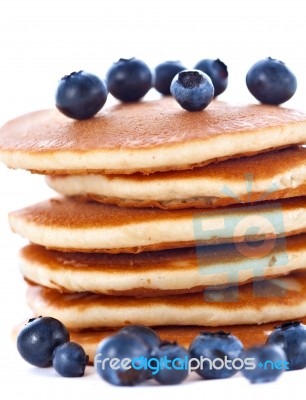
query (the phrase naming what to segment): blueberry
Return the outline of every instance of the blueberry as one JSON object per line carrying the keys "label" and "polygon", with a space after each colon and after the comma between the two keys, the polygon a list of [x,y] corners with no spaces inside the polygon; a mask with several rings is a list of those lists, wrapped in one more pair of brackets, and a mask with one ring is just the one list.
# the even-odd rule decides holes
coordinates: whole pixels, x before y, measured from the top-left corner
{"label": "blueberry", "polygon": [[285,323],[275,329],[269,336],[267,340],[267,344],[276,344],[280,346],[284,351],[287,357],[289,364],[289,369],[292,370],[302,369],[306,367],[306,325],[305,325],[297,321],[294,322]]}
{"label": "blueberry", "polygon": [[245,364],[242,373],[251,383],[263,383],[275,381],[282,373],[285,370],[288,363],[284,352],[279,346],[275,345],[267,345],[263,346],[255,346],[249,349],[245,350],[242,354],[242,359],[246,362],[248,358],[248,366]]}
{"label": "blueberry", "polygon": [[148,66],[142,61],[135,58],[129,59],[121,59],[110,68],[107,73],[107,85],[110,93],[116,98],[124,102],[138,101],[149,91],[152,86],[152,74]]}
{"label": "blueberry", "polygon": [[183,70],[176,75],[172,81],[170,88],[171,93],[179,104],[181,105],[181,107],[189,111],[200,111],[207,107],[213,99],[214,95],[214,88],[211,80],[208,75],[199,70]]}
{"label": "blueberry", "polygon": [[60,81],[56,93],[56,107],[65,115],[71,118],[81,120],[87,119],[93,117],[104,105],[108,95],[108,91],[105,82],[95,75],[82,71],[74,72],[69,75],[64,76]]}
{"label": "blueberry", "polygon": [[187,350],[180,346],[175,342],[174,343],[166,342],[162,342],[159,347],[157,347],[152,351],[151,355],[153,374],[153,378],[158,382],[165,385],[169,385],[178,384],[185,380],[188,375],[188,368],[185,366],[189,364],[185,361],[189,359],[189,357]]}
{"label": "blueberry", "polygon": [[49,317],[40,317],[29,320],[28,324],[25,325],[19,333],[17,340],[17,348],[21,356],[29,363],[38,367],[49,367],[52,363],[52,355],[55,348],[60,345],[69,341],[69,333],[63,324],[55,318]]}
{"label": "blueberry", "polygon": [[195,337],[195,338],[190,345],[189,352],[191,357],[201,361],[201,357],[206,359],[201,367],[196,369],[196,371],[203,379],[217,379],[228,378],[234,375],[238,370],[242,368],[242,364],[235,361],[240,355],[243,349],[243,346],[239,339],[229,333],[219,332],[212,333],[208,332],[204,332]]}
{"label": "blueberry", "polygon": [[88,363],[88,357],[85,352],[82,346],[76,343],[72,342],[68,342],[56,347],[53,353],[52,361],[54,369],[63,377],[80,377],[84,375],[85,368]]}
{"label": "blueberry", "polygon": [[124,333],[118,333],[101,341],[96,350],[95,365],[97,371],[101,378],[114,385],[121,386],[131,386],[141,383],[147,379],[147,369],[144,368],[144,360],[149,358],[150,354],[150,351],[147,345],[138,337],[136,335]]}
{"label": "blueberry", "polygon": [[228,85],[228,75],[227,66],[219,59],[203,59],[196,64],[194,68],[200,70],[205,73],[211,78],[214,88],[214,95],[215,97],[219,95],[225,91]]}
{"label": "blueberry", "polygon": [[169,95],[171,94],[170,90],[170,86],[172,81],[176,74],[180,72],[181,71],[186,69],[181,63],[180,61],[167,61],[158,65],[155,69],[155,81],[154,86],[157,91],[164,95]]}
{"label": "blueberry", "polygon": [[119,331],[121,333],[125,333],[135,335],[141,339],[148,347],[150,351],[151,351],[160,344],[161,341],[159,337],[154,330],[146,326],[142,325],[130,325],[123,328]]}
{"label": "blueberry", "polygon": [[297,87],[297,81],[295,76],[282,61],[276,60],[269,57],[259,61],[250,68],[246,76],[246,84],[251,94],[258,100],[263,103],[269,104],[278,105],[287,101],[294,95]]}

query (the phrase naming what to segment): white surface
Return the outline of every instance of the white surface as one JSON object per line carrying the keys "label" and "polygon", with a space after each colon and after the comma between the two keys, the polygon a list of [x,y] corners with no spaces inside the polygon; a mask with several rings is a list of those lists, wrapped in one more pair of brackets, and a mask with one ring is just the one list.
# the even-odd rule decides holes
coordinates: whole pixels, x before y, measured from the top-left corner
{"label": "white surface", "polygon": [[[85,69],[103,76],[110,65],[119,58],[136,56],[147,62],[152,67],[167,59],[181,59],[186,66],[191,67],[201,58],[220,58],[228,64],[230,75],[229,89],[221,98],[239,101],[255,101],[245,87],[245,73],[252,64],[263,57],[270,56],[284,60],[297,75],[299,84],[297,93],[288,105],[306,109],[305,44],[306,31],[303,2],[299,0],[248,0],[215,0],[211,2],[191,0],[186,1],[154,0],[71,1],[57,0],[1,0],[0,7],[0,123],[19,114],[39,108],[53,106],[56,84],[60,77],[75,70]],[[86,378],[79,379],[66,379],[57,377],[52,369],[40,370],[28,366],[19,358],[10,338],[10,331],[15,324],[31,314],[24,303],[24,286],[17,267],[17,251],[26,242],[9,231],[6,216],[8,212],[48,197],[52,192],[48,189],[40,176],[33,176],[23,171],[9,171],[1,165],[0,169],[1,195],[0,222],[1,246],[0,258],[1,278],[0,302],[1,322],[0,336],[1,344],[1,376],[0,397],[7,399],[60,399],[72,398],[133,399],[137,396],[145,398],[183,398],[192,397],[220,399],[303,398],[306,374],[306,370],[284,374],[276,383],[251,386],[242,376],[220,381],[195,381],[195,375],[186,384],[173,387],[160,387],[116,388],[106,384],[89,368]]]}

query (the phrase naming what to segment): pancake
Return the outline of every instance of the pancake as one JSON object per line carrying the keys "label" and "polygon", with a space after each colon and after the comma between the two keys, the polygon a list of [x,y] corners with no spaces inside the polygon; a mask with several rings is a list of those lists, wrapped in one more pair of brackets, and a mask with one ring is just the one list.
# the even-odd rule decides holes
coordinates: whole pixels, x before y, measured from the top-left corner
{"label": "pancake", "polygon": [[174,209],[194,207],[204,207],[211,208],[235,204],[278,199],[306,195],[306,148],[296,147],[261,154],[251,157],[244,157],[225,161],[190,170],[180,171],[163,172],[147,175],[140,174],[122,175],[107,175],[99,174],[77,175],[55,175],[46,177],[47,184],[53,189],[62,195],[75,196],[84,196],[103,203],[115,204],[125,207],[156,207],[164,209]]}
{"label": "pancake", "polygon": [[49,248],[66,251],[103,252],[115,253],[128,252],[136,253],[146,250],[155,250],[185,247],[203,244],[216,244],[230,242],[256,241],[278,237],[291,236],[306,231],[306,197],[294,198],[253,204],[248,206],[238,205],[214,209],[163,210],[143,208],[133,209],[120,207],[93,202],[85,202],[79,199],[65,198],[51,199],[11,213],[8,218],[13,231],[25,237],[35,244],[39,244]]}
{"label": "pancake", "polygon": [[191,248],[140,253],[136,255],[130,254],[66,253],[49,250],[37,245],[29,245],[23,248],[20,253],[20,269],[25,279],[37,284],[64,292],[82,292],[87,291],[111,295],[119,295],[143,297],[198,292],[209,286],[236,284],[242,284],[261,277],[270,278],[277,276],[284,275],[299,269],[306,269],[306,233],[285,239],[279,239],[272,243],[268,242],[263,246],[251,247],[256,253],[253,257],[242,254],[236,246],[232,244],[205,247],[197,249]]}
{"label": "pancake", "polygon": [[150,172],[185,169],[208,164],[220,160],[265,152],[275,148],[287,147],[293,144],[302,144],[306,142],[306,115],[296,110],[275,106],[254,104],[250,105],[236,105],[214,100],[204,112],[186,112],[170,96],[158,100],[116,105],[104,108],[97,116],[85,121],[75,121],[64,116],[56,109],[39,111],[24,115],[5,124],[0,130],[0,160],[12,168],[21,168],[44,174],[57,173],[68,173],[72,174],[93,172],[116,173]]}
{"label": "pancake", "polygon": [[[175,341],[186,348],[188,348],[193,339],[201,332],[213,332],[220,331],[229,332],[239,338],[246,349],[247,348],[257,345],[262,345],[266,343],[267,338],[276,326],[280,326],[283,322],[275,322],[258,325],[245,325],[221,326],[216,329],[215,327],[200,326],[163,326],[154,327],[154,329],[163,340],[173,342]],[[94,359],[97,347],[101,340],[116,333],[119,328],[104,328],[106,329],[94,330],[86,330],[76,331],[70,330],[70,337],[71,341],[81,344],[89,358],[89,362],[93,364]],[[14,329],[13,334],[13,339],[16,340],[19,331],[26,322],[25,322]],[[306,318],[305,317],[298,319],[306,325]]]}
{"label": "pancake", "polygon": [[104,327],[123,326],[131,324],[142,324],[150,326],[167,325],[186,325],[213,326],[249,324],[256,324],[300,318],[306,315],[306,273],[301,272],[272,280],[264,280],[240,286],[239,289],[235,286],[224,289],[209,289],[202,293],[141,298],[118,296],[110,296],[87,293],[64,294],[52,289],[30,285],[27,294],[27,303],[35,315],[46,315],[54,317],[62,321],[69,329],[92,329]]}

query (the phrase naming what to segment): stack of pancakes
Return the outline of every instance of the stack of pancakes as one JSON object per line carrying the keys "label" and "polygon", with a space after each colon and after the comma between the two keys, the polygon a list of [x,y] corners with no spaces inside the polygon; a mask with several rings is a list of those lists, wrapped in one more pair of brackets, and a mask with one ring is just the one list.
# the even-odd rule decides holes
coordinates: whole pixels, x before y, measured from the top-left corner
{"label": "stack of pancakes", "polygon": [[246,346],[264,341],[266,335],[277,322],[306,317],[306,151],[301,145],[306,141],[306,115],[298,111],[275,106],[257,105],[236,105],[215,101],[204,111],[191,113],[182,110],[171,97],[159,100],[111,106],[87,121],[72,121],[55,110],[45,110],[25,115],[7,123],[0,129],[0,159],[10,168],[21,168],[46,175],[47,182],[60,196],[9,214],[11,229],[32,242],[20,251],[21,272],[29,284],[27,300],[35,315],[47,315],[60,319],[71,331],[71,338],[81,343],[92,358],[98,341],[116,329],[128,324],[142,324],[155,327],[164,339],[177,340],[186,346],[198,332],[205,330],[225,330],[237,335]]}

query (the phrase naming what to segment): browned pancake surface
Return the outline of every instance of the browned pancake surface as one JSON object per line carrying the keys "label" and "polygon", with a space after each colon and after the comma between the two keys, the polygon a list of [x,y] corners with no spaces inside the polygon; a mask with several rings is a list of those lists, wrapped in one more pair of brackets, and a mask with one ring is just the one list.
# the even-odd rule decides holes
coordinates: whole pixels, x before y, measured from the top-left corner
{"label": "browned pancake surface", "polygon": [[[121,208],[114,205],[103,204],[94,202],[88,202],[79,198],[53,198],[11,213],[14,217],[36,225],[68,228],[73,229],[84,228],[115,227],[138,223],[162,220],[178,220],[186,218],[191,219],[195,217],[201,213],[210,212],[212,216],[222,213],[232,215],[237,213],[238,217],[248,216],[252,209],[252,205],[247,207],[243,204],[235,205],[218,210],[200,209],[176,210],[164,210],[149,208],[141,208],[137,209]],[[299,207],[306,207],[306,197],[297,197],[288,199],[280,200],[277,204],[281,205],[283,211],[289,211]],[[263,210],[270,210],[272,214],[275,210],[275,202],[271,201],[261,203]]]}
{"label": "browned pancake surface", "polygon": [[[299,181],[295,183],[293,175],[291,184],[287,183],[288,187],[283,187],[282,176],[291,171],[296,175],[296,171],[306,163],[306,148],[298,146],[260,154],[250,157],[242,157],[187,170],[158,172],[147,175],[139,173],[121,175],[109,174],[104,176],[112,190],[114,185],[122,185],[128,189],[131,184],[143,185],[149,192],[151,183],[158,183],[162,194],[167,183],[175,181],[178,188],[182,188],[186,181],[200,181],[204,178],[202,194],[197,197],[188,197],[188,193],[182,198],[175,198],[167,200],[141,198],[137,199],[124,198],[111,196],[107,193],[107,183],[103,182],[106,187],[104,195],[87,190],[86,198],[108,204],[115,204],[121,207],[155,207],[163,209],[181,209],[194,207],[199,208],[211,208],[222,207],[233,204],[248,203],[266,200],[275,200],[284,198],[306,196],[306,178],[303,173]],[[226,196],[207,196],[205,186],[210,183],[205,179],[220,183],[220,192],[222,185],[230,189],[233,182],[243,186],[243,193],[238,196],[234,194]],[[65,179],[70,178],[70,175],[49,175],[47,182],[57,191],[56,182],[65,183]],[[270,180],[270,185],[263,191],[257,191],[253,189],[255,183]],[[59,189],[59,193],[66,194]],[[130,191],[134,190],[131,185]]]}
{"label": "browned pancake surface", "polygon": [[[256,295],[254,291],[253,283],[239,286],[239,301],[213,301],[205,300],[203,293],[196,293],[180,295],[152,297],[148,298],[118,297],[88,293],[79,293],[65,294],[55,290],[34,285],[29,285],[28,296],[29,302],[35,305],[36,301],[46,307],[53,307],[59,310],[76,310],[80,313],[92,307],[106,307],[110,309],[127,309],[148,310],[148,308],[160,305],[170,307],[178,312],[182,311],[186,312],[189,307],[211,308],[212,304],[215,309],[223,312],[241,309],[241,312],[247,312],[248,309],[257,310],[260,314],[260,310],[268,305],[272,308],[288,306],[293,307],[302,303],[306,303],[305,293],[306,291],[306,272],[297,272],[289,276],[296,282],[298,281],[298,288],[286,284],[285,278],[280,278],[280,282],[284,281],[284,285],[280,284],[279,291],[273,281],[265,280],[258,282]],[[212,295],[219,293],[227,296],[233,288],[221,290],[213,290]],[[130,321],[122,321],[123,325],[128,325]]]}
{"label": "browned pancake surface", "polygon": [[[184,110],[171,98],[163,98],[159,100],[126,104],[121,104],[103,109],[101,113],[92,118],[85,121],[78,121],[72,120],[60,114],[58,110],[42,110],[25,115],[8,122],[0,130],[0,151],[9,152],[24,152],[33,156],[43,154],[53,155],[60,152],[64,158],[65,152],[80,154],[95,152],[100,150],[118,153],[122,150],[142,151],[154,148],[162,151],[174,145],[207,141],[222,135],[226,141],[227,137],[247,132],[252,133],[262,129],[268,130],[277,128],[282,136],[284,126],[288,127],[305,123],[306,116],[298,111],[275,106],[253,104],[249,105],[234,105],[219,101],[215,101],[203,112],[191,113]],[[154,167],[123,168],[118,168],[118,172],[127,173],[138,171],[151,172],[159,170],[185,169],[193,166],[182,162],[182,165],[158,165]],[[250,150],[250,154],[267,151],[278,146],[273,143],[265,149]],[[53,171],[59,170],[62,174],[70,170],[68,165],[60,169],[57,164]],[[40,173],[45,172],[52,173],[52,167],[48,171],[38,168]],[[89,166],[88,170],[80,168],[79,173],[91,171]],[[207,164],[213,160],[203,160],[200,164]],[[109,173],[117,172],[105,168],[101,169]],[[232,156],[243,156],[238,152]],[[286,140],[285,148],[289,145]],[[224,158],[231,157],[225,154]],[[222,154],[219,159],[223,158]]]}
{"label": "browned pancake surface", "polygon": [[213,163],[208,165],[190,170],[157,172],[147,175],[136,173],[128,175],[108,175],[108,180],[116,179],[119,176],[127,182],[135,182],[144,183],[152,181],[167,181],[173,179],[195,179],[203,177],[208,178],[213,178],[222,181],[235,181],[246,180],[246,174],[252,174],[252,183],[258,180],[271,179],[282,171],[287,171],[305,164],[306,162],[306,148],[297,146],[284,149],[275,150],[267,153],[263,153],[250,157],[243,157],[231,159],[217,163]]}
{"label": "browned pancake surface", "polygon": [[[228,278],[224,280],[224,270],[220,271],[219,265],[226,266],[233,271],[240,271],[240,276],[236,278],[239,285],[252,281],[255,276],[243,280],[239,266],[247,260],[234,244],[228,244],[202,247],[202,254],[197,254],[197,248],[176,249],[134,254],[80,253],[67,252],[65,253],[53,250],[48,250],[41,246],[32,244],[23,248],[20,253],[21,259],[25,261],[32,266],[33,270],[38,269],[39,273],[33,277],[27,269],[23,273],[27,281],[49,287],[56,288],[62,292],[83,291],[87,290],[97,293],[104,293],[109,295],[145,297],[181,294],[199,292],[212,285],[204,285],[199,283],[199,278],[205,275],[205,268],[213,267],[206,273],[215,275],[214,285],[229,283]],[[282,264],[288,266],[279,272],[280,267],[272,268],[279,257],[296,252],[306,251],[306,234],[296,235],[285,240],[278,240],[272,244],[272,251],[268,255],[268,259],[265,263],[266,267],[262,268],[261,275],[267,278],[275,278],[289,273],[291,268],[295,270],[302,269],[304,265],[294,268],[287,261]],[[127,278],[133,277],[137,278],[138,286],[123,290],[115,287],[105,290],[102,281],[112,274],[119,282]],[[178,289],[173,288],[174,273],[194,274],[199,273],[198,284],[192,285],[188,284]],[[85,283],[77,290],[70,287],[76,278],[76,274],[82,274],[82,278],[85,282],[87,277],[95,276],[95,284],[84,290]],[[149,285],[143,283],[147,273],[151,273],[169,282],[169,287],[161,289],[152,285],[151,278],[146,278]],[[261,258],[266,257],[267,246],[256,246],[256,258],[260,267]],[[61,280],[61,275],[66,275],[70,275],[68,287],[65,279]],[[48,278],[41,279],[43,271]],[[254,267],[248,267],[255,274]],[[295,255],[289,257],[294,260]]]}
{"label": "browned pancake surface", "polygon": [[[131,273],[140,274],[147,271],[158,271],[189,270],[199,267],[199,256],[196,248],[173,249],[151,252],[144,252],[137,254],[124,253],[120,254],[94,253],[62,252],[54,250],[48,250],[41,246],[32,244],[25,247],[21,250],[21,256],[29,261],[38,262],[46,265],[52,269],[56,270],[60,270],[64,268],[69,271],[79,270],[96,272],[105,271],[116,274],[120,276],[125,273]],[[223,245],[211,246],[203,247],[203,253],[205,256],[205,266],[209,266],[216,263],[224,264],[230,260],[233,265],[240,262],[246,258],[236,247],[235,244],[225,244]],[[306,248],[306,234],[299,235],[286,238],[286,250],[289,252]],[[266,246],[259,246],[257,249],[256,258],[260,258],[266,255]],[[282,252],[283,244],[276,241],[272,248],[275,252],[279,251]]]}
{"label": "browned pancake surface", "polygon": [[56,110],[44,110],[31,113],[8,122],[0,131],[0,148],[6,150],[24,150],[38,153],[70,150],[83,152],[100,149],[112,149],[116,150],[121,148],[142,149],[158,146],[164,147],[176,143],[193,141],[223,134],[256,130],[268,127],[280,127],[284,125],[298,123],[305,120],[305,115],[297,111],[268,105],[231,105],[225,102],[215,101],[203,112],[194,113],[186,112],[171,98],[165,98],[155,101],[117,105],[105,109],[98,115],[85,121],[77,121],[69,119]]}

